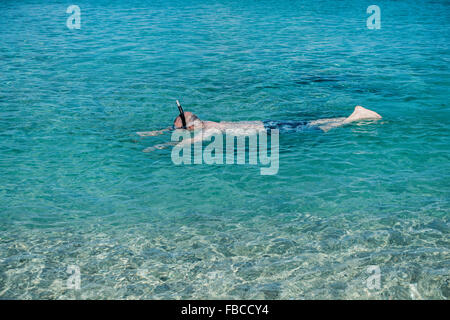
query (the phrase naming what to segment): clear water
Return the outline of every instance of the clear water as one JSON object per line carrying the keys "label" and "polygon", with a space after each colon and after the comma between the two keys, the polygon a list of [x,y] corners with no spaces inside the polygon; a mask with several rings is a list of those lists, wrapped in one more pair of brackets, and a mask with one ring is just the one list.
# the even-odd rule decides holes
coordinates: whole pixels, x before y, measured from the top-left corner
{"label": "clear water", "polygon": [[[367,8],[373,1],[133,1],[121,2],[80,0],[81,30],[69,30],[66,25],[68,1],[1,1],[0,13],[0,298],[49,299],[134,298],[157,299],[201,298],[290,299],[374,299],[449,299],[450,125],[449,97],[450,9],[448,1],[376,1],[381,9],[381,30],[366,29]],[[210,165],[173,166],[168,149],[146,154],[141,149],[167,140],[169,136],[139,138],[134,131],[164,128],[176,115],[175,98],[206,120],[314,119],[349,115],[357,103],[378,112],[385,118],[377,123],[362,123],[336,129],[324,134],[289,134],[280,136],[280,167],[278,175],[261,177],[259,167],[247,165]],[[78,265],[81,273],[81,290],[67,289],[67,265]],[[366,284],[371,264],[381,268],[381,288],[369,289]]]}

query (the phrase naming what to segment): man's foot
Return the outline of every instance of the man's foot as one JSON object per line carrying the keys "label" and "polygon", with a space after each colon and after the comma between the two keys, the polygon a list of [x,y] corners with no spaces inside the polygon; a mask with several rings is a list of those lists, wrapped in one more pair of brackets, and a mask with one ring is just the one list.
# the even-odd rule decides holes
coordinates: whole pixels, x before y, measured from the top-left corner
{"label": "man's foot", "polygon": [[356,106],[353,113],[347,118],[345,119],[343,123],[349,123],[354,121],[363,120],[367,120],[371,119],[373,120],[382,118],[379,114],[375,112],[362,107],[363,106]]}

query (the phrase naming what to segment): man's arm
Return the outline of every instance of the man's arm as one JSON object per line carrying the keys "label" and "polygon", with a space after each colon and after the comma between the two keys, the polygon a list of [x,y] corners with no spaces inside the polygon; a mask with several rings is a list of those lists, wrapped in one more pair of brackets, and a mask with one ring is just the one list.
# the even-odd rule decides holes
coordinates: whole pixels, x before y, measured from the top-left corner
{"label": "man's arm", "polygon": [[135,133],[142,137],[152,136],[156,136],[164,133],[165,132],[172,130],[172,127],[170,127],[160,130],[153,131],[141,132],[137,132]]}
{"label": "man's arm", "polygon": [[208,131],[202,132],[198,134],[192,138],[184,139],[180,142],[176,141],[172,141],[150,147],[147,148],[142,151],[144,152],[150,152],[152,151],[164,149],[170,146],[174,146],[181,147],[192,144],[196,142],[202,141],[211,136],[213,134],[212,133],[209,129]]}
{"label": "man's arm", "polygon": [[171,142],[173,141],[161,144],[160,144],[150,147],[147,148],[142,151],[147,153],[152,151],[164,149],[170,146],[173,146],[177,144],[177,142]]}
{"label": "man's arm", "polygon": [[207,131],[202,131],[198,134],[196,135],[192,138],[187,139],[183,139],[181,142],[177,143],[176,144],[177,147],[182,147],[186,145],[194,144],[194,143],[202,141],[206,139],[212,135],[212,131],[210,130],[205,130]]}
{"label": "man's arm", "polygon": [[143,150],[143,152],[149,152],[154,151],[158,149],[164,149],[170,146],[184,147],[184,146],[193,144],[207,139],[211,137],[212,135],[221,133],[221,131],[217,129],[207,129],[209,130],[204,130],[199,133],[192,138],[184,139],[180,142],[176,141],[173,141],[161,144],[156,145],[152,147],[149,147]]}

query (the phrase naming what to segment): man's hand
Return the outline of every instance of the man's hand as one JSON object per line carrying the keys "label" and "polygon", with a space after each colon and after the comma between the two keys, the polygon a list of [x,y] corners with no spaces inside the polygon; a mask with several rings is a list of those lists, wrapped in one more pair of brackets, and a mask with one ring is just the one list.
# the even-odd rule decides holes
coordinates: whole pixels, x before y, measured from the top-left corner
{"label": "man's hand", "polygon": [[159,130],[155,131],[141,132],[137,132],[135,133],[142,137],[152,136],[156,136],[162,134],[163,134],[163,130]]}
{"label": "man's hand", "polygon": [[161,135],[162,134],[167,131],[170,131],[171,129],[171,127],[166,128],[161,130],[152,131],[142,132],[137,132],[135,133],[142,137],[153,136]]}
{"label": "man's hand", "polygon": [[172,146],[176,144],[175,142],[169,142],[167,143],[160,144],[150,147],[149,147],[143,150],[143,152],[147,152],[146,153],[167,148],[167,147]]}

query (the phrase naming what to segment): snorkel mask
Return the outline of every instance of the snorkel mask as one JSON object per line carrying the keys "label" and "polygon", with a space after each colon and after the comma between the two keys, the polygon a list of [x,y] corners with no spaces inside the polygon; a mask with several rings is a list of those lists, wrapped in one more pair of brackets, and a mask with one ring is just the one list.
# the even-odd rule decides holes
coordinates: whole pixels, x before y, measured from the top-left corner
{"label": "snorkel mask", "polygon": [[180,113],[180,117],[182,121],[182,128],[185,129],[186,129],[186,121],[183,109],[178,100],[176,100],[176,101],[178,108],[178,109]]}

